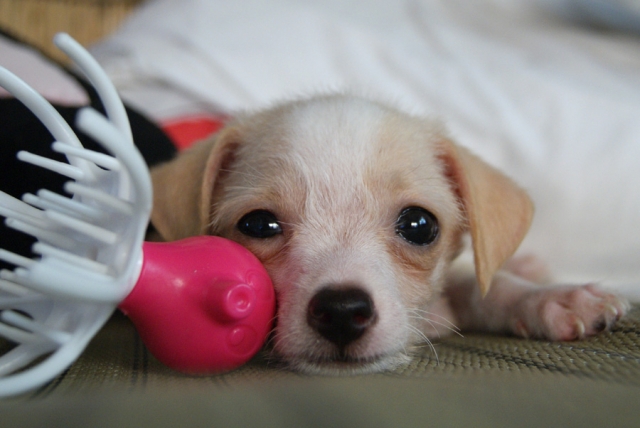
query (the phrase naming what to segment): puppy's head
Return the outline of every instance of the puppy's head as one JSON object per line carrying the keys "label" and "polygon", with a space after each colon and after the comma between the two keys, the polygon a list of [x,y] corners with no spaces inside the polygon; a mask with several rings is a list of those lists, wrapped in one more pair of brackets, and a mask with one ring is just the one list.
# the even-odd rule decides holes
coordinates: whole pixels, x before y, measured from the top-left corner
{"label": "puppy's head", "polygon": [[421,337],[423,317],[417,315],[437,298],[443,286],[448,263],[459,253],[463,233],[471,232],[479,287],[485,293],[496,270],[514,252],[526,232],[531,218],[531,201],[512,182],[446,138],[436,123],[411,117],[378,104],[351,97],[331,96],[290,103],[237,119],[216,136],[153,171],[155,195],[152,222],[165,238],[171,240],[199,234],[215,234],[237,241],[252,251],[264,264],[272,278],[278,298],[277,324],[273,341],[275,352],[291,365],[307,371],[367,371],[391,367],[405,358],[406,350]]}

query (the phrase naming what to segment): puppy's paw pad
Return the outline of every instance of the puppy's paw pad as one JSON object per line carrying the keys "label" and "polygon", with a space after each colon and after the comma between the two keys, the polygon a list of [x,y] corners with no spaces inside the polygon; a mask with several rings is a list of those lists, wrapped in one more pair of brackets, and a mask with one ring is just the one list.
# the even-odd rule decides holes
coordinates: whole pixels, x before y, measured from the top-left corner
{"label": "puppy's paw pad", "polygon": [[[525,330],[532,336],[553,340],[567,341],[585,338],[609,329],[625,314],[629,307],[627,302],[592,285],[576,287],[564,287],[538,290],[527,297],[523,303],[520,323],[526,325]],[[516,334],[523,330],[521,326],[518,330],[516,323]]]}

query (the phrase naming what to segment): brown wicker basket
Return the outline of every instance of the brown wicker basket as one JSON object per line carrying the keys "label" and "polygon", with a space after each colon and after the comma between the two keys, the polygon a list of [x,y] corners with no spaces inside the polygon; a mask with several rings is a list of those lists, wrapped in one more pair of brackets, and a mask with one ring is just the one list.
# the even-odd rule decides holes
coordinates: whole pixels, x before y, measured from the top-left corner
{"label": "brown wicker basket", "polygon": [[54,58],[61,61],[66,62],[67,58],[53,46],[52,41],[53,34],[62,31],[67,32],[85,46],[98,40],[115,29],[122,21],[142,0],[0,0],[0,28],[17,37],[36,46]]}

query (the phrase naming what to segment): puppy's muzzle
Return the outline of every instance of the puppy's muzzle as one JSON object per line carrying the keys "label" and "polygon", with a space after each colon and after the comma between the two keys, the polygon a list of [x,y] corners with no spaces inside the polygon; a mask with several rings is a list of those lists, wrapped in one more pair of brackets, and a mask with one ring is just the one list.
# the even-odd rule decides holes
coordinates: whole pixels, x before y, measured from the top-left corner
{"label": "puppy's muzzle", "polygon": [[310,301],[308,306],[307,323],[323,337],[338,347],[343,352],[346,346],[360,338],[375,322],[376,314],[373,302],[369,294],[359,288],[336,288],[326,287],[317,292]]}

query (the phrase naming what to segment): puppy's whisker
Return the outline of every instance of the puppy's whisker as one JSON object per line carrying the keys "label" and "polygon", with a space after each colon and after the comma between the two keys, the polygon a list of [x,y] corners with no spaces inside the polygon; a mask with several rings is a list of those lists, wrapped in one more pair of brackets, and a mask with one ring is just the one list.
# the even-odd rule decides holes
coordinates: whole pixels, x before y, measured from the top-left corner
{"label": "puppy's whisker", "polygon": [[436,348],[435,347],[429,338],[422,332],[417,328],[411,325],[408,325],[409,329],[415,333],[421,338],[422,338],[432,351],[436,359],[436,362],[438,366],[439,364],[439,359]]}
{"label": "puppy's whisker", "polygon": [[264,353],[263,354],[264,357],[266,361],[267,366],[270,367],[276,366],[274,367],[279,368],[284,365],[283,364],[282,360],[277,353],[272,350],[274,349],[271,349]]}
{"label": "puppy's whisker", "polygon": [[273,343],[275,339],[274,335],[271,331],[267,337],[269,337],[268,338],[263,347],[266,349],[272,349],[273,347]]}
{"label": "puppy's whisker", "polygon": [[276,331],[275,327],[274,329],[274,334],[270,337],[269,341],[272,342],[278,341],[280,342],[285,341],[285,342],[290,338],[295,338],[296,336],[295,332],[286,332],[288,333],[284,334],[281,332]]}
{"label": "puppy's whisker", "polygon": [[273,327],[268,333],[267,335],[268,339],[266,343],[265,343],[266,345],[273,341],[274,338],[276,334],[276,327]]}
{"label": "puppy's whisker", "polygon": [[272,327],[266,335],[267,339],[264,344],[263,348],[271,348],[275,339],[277,326],[277,314],[273,314],[275,315],[270,319],[269,323]]}
{"label": "puppy's whisker", "polygon": [[431,319],[419,314],[411,313],[408,315],[412,318],[427,322],[438,332],[438,336],[441,337],[436,326],[437,325],[443,327],[461,337],[465,336],[456,328],[458,327],[453,328],[448,325],[435,320]]}
{"label": "puppy's whisker", "polygon": [[420,315],[410,313],[407,315],[411,318],[426,322],[435,330],[439,339],[441,336],[440,332],[438,329],[433,323],[430,319],[427,318]]}
{"label": "puppy's whisker", "polygon": [[407,349],[407,342],[403,341],[401,344],[402,351],[404,355],[409,356],[410,354],[408,350]]}
{"label": "puppy's whisker", "polygon": [[449,326],[457,331],[460,331],[461,329],[445,317],[435,313],[421,309],[417,308],[415,308],[411,311],[418,312],[419,312],[425,315],[427,315],[431,317],[435,317],[440,319]]}

